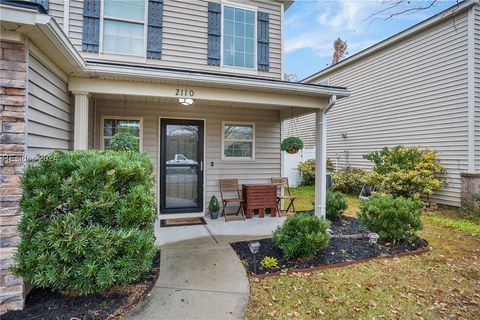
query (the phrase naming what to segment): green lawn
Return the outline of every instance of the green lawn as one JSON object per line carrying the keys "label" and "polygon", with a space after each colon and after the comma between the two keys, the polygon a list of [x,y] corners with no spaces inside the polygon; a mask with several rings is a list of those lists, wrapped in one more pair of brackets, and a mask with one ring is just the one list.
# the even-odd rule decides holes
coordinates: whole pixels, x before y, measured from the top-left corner
{"label": "green lawn", "polygon": [[[314,186],[302,186],[300,187],[294,188],[291,190],[293,195],[297,197],[295,201],[295,206],[297,211],[306,211],[313,210],[314,206]],[[347,215],[355,215],[358,208],[359,201],[358,196],[351,195],[347,195],[348,208],[345,213]]]}
{"label": "green lawn", "polygon": [[[460,210],[442,208],[433,213],[426,213],[423,218],[424,229],[419,235],[430,242],[432,250],[425,254],[418,256],[396,258],[387,260],[376,260],[347,267],[303,274],[272,277],[258,282],[251,279],[252,292],[246,319],[434,319],[475,319],[480,313],[480,218],[465,214]],[[300,210],[312,209],[313,187],[302,187],[294,189]],[[348,214],[354,215],[358,209],[358,197],[350,196]]]}

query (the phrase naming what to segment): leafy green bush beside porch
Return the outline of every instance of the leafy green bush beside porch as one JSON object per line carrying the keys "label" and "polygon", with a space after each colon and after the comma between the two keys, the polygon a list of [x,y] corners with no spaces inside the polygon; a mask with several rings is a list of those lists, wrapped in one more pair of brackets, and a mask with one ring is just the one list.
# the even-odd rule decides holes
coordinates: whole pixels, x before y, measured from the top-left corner
{"label": "leafy green bush beside porch", "polygon": [[156,211],[152,177],[153,167],[147,155],[135,152],[93,151],[78,151],[74,152],[56,152],[40,160],[38,164],[27,167],[22,181],[23,193],[21,204],[23,213],[19,226],[21,238],[13,270],[15,274],[36,285],[64,292],[76,292],[82,294],[102,291],[116,284],[125,284],[133,281],[150,268],[155,253],[153,223]]}

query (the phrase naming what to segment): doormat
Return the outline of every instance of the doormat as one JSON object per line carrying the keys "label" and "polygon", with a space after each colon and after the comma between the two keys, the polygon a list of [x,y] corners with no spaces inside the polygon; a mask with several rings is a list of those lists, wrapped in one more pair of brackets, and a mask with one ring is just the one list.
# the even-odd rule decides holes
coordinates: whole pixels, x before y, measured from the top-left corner
{"label": "doormat", "polygon": [[160,227],[168,227],[181,226],[202,225],[206,225],[206,222],[203,217],[196,217],[192,218],[183,218],[171,219],[161,220],[160,223]]}

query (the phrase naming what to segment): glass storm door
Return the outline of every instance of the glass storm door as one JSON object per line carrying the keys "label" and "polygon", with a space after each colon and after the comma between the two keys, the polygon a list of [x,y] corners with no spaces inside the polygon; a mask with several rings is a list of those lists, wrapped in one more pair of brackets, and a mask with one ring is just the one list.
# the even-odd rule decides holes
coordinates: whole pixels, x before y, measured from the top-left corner
{"label": "glass storm door", "polygon": [[160,170],[160,208],[162,214],[203,212],[203,179],[204,125],[203,121],[191,120],[161,119]]}

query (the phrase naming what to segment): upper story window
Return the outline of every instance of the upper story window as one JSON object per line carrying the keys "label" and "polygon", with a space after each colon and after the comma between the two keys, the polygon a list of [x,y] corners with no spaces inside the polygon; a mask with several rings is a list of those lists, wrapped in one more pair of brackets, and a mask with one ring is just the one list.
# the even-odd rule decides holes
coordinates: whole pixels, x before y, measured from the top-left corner
{"label": "upper story window", "polygon": [[256,11],[227,6],[223,6],[223,37],[222,41],[223,47],[223,65],[248,69],[256,69]]}
{"label": "upper story window", "polygon": [[122,54],[140,56],[145,56],[146,49],[145,42],[146,27],[145,23],[146,7],[144,0],[104,0],[103,15],[103,52],[107,53]]}

